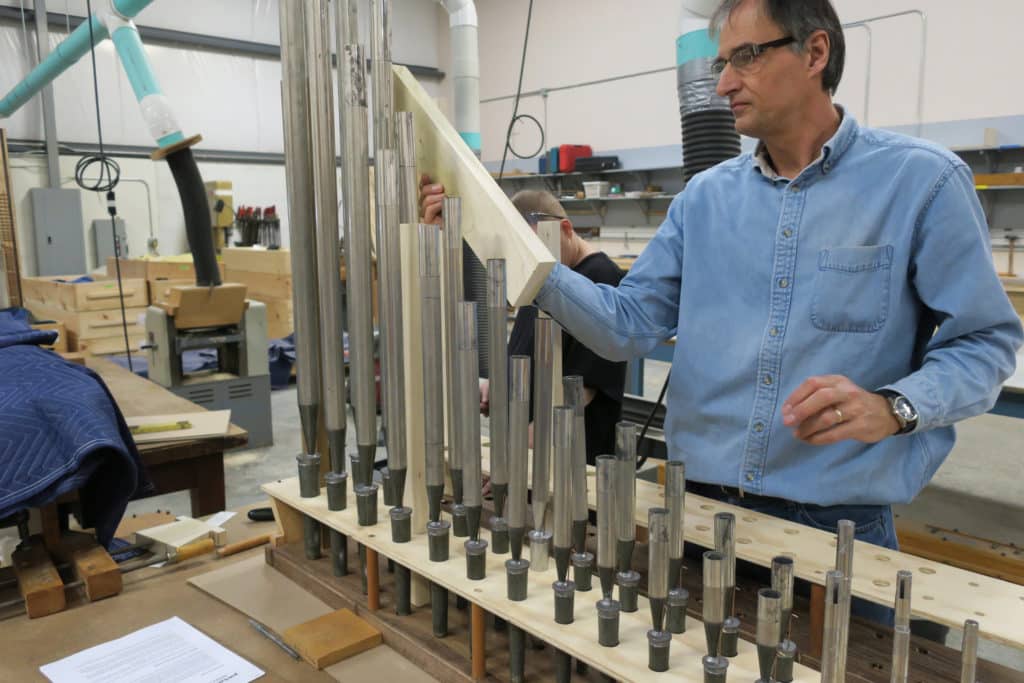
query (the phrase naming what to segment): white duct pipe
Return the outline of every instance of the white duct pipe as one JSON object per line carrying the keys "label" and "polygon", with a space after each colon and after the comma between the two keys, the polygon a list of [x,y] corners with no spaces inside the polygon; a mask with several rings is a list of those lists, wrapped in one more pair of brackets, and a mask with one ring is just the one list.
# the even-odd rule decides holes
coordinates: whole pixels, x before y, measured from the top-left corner
{"label": "white duct pipe", "polygon": [[478,157],[481,151],[479,82],[480,78],[478,38],[478,18],[474,0],[437,0],[449,14],[450,38],[452,49],[452,70],[454,81],[454,121],[457,132]]}

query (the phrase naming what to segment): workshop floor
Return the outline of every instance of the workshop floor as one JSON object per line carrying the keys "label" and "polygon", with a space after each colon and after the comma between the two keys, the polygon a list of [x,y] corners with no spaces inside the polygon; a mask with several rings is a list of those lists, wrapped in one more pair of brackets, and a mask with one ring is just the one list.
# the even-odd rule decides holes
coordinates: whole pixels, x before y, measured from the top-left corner
{"label": "workshop floor", "polygon": [[[984,415],[965,422],[959,427],[957,446],[931,483],[910,506],[897,506],[897,514],[989,539],[1024,546],[1024,463],[1021,457],[1021,422],[1012,418]],[[299,452],[300,434],[295,388],[272,393],[274,446],[231,452],[225,456],[226,499],[230,510],[266,499],[258,488],[262,483],[295,475],[295,455]],[[132,502],[128,513],[167,510],[175,514],[189,514],[189,496],[183,492]],[[1024,671],[1024,654],[982,642],[981,656]],[[652,400],[656,398],[666,375],[667,364],[648,361],[645,370],[645,396]],[[959,648],[960,633],[955,631],[950,634],[948,645]]]}

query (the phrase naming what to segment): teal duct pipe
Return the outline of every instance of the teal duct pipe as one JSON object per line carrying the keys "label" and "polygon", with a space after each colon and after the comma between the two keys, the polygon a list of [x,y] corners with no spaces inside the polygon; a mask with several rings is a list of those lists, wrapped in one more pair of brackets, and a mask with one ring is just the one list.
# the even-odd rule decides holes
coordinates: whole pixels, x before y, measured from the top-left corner
{"label": "teal duct pipe", "polygon": [[184,141],[184,137],[173,115],[169,102],[160,89],[145,53],[137,28],[129,20],[113,29],[112,39],[142,112],[151,134],[162,149]]}

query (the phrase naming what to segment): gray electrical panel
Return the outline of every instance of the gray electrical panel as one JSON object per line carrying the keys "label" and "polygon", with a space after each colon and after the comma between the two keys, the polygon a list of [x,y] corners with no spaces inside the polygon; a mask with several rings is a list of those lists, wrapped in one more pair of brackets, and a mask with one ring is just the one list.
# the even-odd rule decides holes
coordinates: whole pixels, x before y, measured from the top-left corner
{"label": "gray electrical panel", "polygon": [[86,272],[86,261],[82,211],[80,190],[74,189],[34,188],[29,191],[33,212],[38,276],[80,274]]}
{"label": "gray electrical panel", "polygon": [[[93,220],[90,228],[95,252],[95,260],[92,267],[96,268],[106,264],[108,257],[114,257],[117,253],[115,246],[114,237],[111,230],[111,223],[110,218]],[[127,249],[127,236],[125,222],[118,217],[115,221],[115,226],[117,243],[120,247],[120,256],[124,258],[130,256]]]}

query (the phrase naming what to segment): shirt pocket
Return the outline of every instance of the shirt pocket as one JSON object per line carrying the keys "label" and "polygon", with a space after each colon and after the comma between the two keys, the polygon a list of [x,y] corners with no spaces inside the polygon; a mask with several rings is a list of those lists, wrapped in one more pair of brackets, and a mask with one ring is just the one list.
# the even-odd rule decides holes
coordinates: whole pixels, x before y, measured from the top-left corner
{"label": "shirt pocket", "polygon": [[811,323],[818,329],[835,332],[875,332],[883,327],[888,316],[890,293],[891,269],[894,248],[891,244],[853,247],[836,247],[820,250],[811,306]]}

